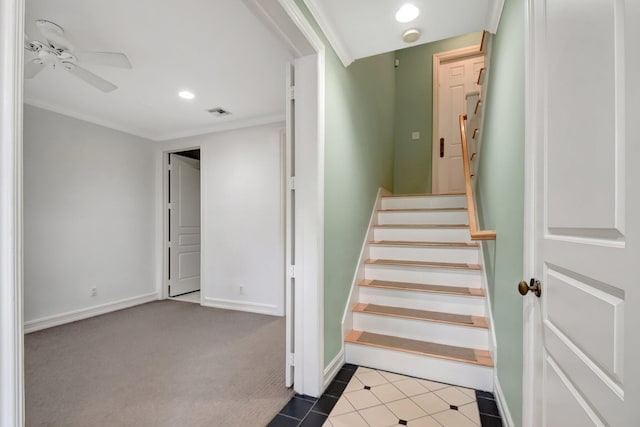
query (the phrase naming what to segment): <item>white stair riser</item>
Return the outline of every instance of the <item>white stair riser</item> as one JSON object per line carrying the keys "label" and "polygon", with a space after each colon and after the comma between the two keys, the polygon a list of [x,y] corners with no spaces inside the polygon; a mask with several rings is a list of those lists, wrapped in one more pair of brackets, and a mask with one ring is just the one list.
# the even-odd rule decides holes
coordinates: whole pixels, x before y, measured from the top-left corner
{"label": "white stair riser", "polygon": [[408,267],[377,265],[366,264],[365,267],[365,279],[424,284],[432,284],[458,286],[477,288],[481,288],[481,275],[479,270],[458,270],[442,268]]}
{"label": "white stair riser", "polygon": [[394,289],[375,288],[364,286],[359,286],[359,294],[358,301],[362,303],[366,303],[414,309],[481,316],[486,316],[485,301],[485,297],[478,297],[411,291],[402,291]]}
{"label": "white stair riser", "polygon": [[468,214],[466,210],[464,211],[439,211],[399,212],[378,212],[378,223],[381,224],[468,224]]}
{"label": "white stair riser", "polygon": [[458,263],[479,264],[479,249],[472,247],[465,248],[451,247],[436,247],[400,246],[370,245],[370,259],[387,259],[396,260],[419,261]]}
{"label": "white stair riser", "polygon": [[401,197],[382,197],[382,209],[419,209],[442,208],[455,208],[466,207],[466,197],[457,195],[458,196],[423,196]]}
{"label": "white stair riser", "polygon": [[377,228],[374,229],[374,239],[377,241],[401,241],[424,242],[471,242],[470,237],[470,233],[468,228],[428,228],[424,229],[416,228]]}
{"label": "white stair riser", "polygon": [[394,372],[411,376],[481,390],[493,392],[493,368],[484,366],[424,356],[403,352],[349,343],[346,343],[345,349],[346,353],[346,362],[372,368]]}
{"label": "white stair riser", "polygon": [[354,312],[353,323],[353,329],[374,333],[442,344],[479,349],[488,350],[488,341],[489,337],[487,329],[433,322],[388,316]]}

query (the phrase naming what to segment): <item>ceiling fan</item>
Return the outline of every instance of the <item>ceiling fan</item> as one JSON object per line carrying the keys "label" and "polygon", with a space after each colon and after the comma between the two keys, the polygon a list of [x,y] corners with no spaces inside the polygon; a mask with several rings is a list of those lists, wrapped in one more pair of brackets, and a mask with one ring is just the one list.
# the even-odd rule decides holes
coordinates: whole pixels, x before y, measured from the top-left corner
{"label": "ceiling fan", "polygon": [[75,51],[73,46],[64,36],[64,29],[53,22],[45,20],[36,20],[36,25],[46,42],[42,42],[25,38],[25,49],[36,54],[35,58],[25,64],[25,79],[32,79],[42,70],[51,64],[55,69],[59,66],[87,83],[104,92],[110,92],[117,89],[116,85],[80,66],[78,63],[108,66],[121,68],[132,69],[131,64],[125,54],[114,52],[91,52]]}

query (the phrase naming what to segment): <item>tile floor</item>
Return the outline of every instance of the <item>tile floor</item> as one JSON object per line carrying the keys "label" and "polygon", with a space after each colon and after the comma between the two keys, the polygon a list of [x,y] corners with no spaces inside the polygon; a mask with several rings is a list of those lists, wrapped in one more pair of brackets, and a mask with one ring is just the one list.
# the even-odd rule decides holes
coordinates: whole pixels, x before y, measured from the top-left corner
{"label": "tile floor", "polygon": [[296,395],[270,423],[268,427],[295,426],[352,427],[381,427],[402,426],[425,427],[501,427],[502,423],[493,394],[395,374],[387,372],[346,364],[319,400],[306,396]]}

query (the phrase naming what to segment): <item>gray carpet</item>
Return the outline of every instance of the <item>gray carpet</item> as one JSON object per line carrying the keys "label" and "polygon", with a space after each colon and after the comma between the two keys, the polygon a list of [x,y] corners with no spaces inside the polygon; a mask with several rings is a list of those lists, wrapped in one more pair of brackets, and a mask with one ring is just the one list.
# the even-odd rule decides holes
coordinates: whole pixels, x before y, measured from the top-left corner
{"label": "gray carpet", "polygon": [[200,307],[196,304],[173,301],[160,301],[25,335],[26,407],[26,426],[265,426],[291,398],[292,390],[284,388],[284,318]]}

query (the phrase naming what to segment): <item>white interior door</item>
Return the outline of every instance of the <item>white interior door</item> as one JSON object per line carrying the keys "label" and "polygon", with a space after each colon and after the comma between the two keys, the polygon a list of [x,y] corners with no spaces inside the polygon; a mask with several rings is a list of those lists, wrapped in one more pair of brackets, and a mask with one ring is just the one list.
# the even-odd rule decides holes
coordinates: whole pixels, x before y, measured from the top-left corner
{"label": "white interior door", "polygon": [[286,267],[285,282],[286,349],[285,385],[290,388],[293,384],[294,377],[295,329],[295,228],[295,108],[295,68],[293,64],[287,64],[286,71],[286,98],[285,163],[286,190],[285,205],[285,263]]}
{"label": "white interior door", "polygon": [[200,218],[200,161],[170,153],[169,204],[169,295],[171,297],[199,290],[200,286],[200,267],[201,247]]}
{"label": "white interior door", "polygon": [[484,55],[476,55],[476,56],[442,62],[438,71],[437,130],[436,134],[438,139],[434,143],[437,149],[434,158],[434,167],[437,171],[436,178],[433,184],[433,193],[459,193],[465,191],[465,185],[460,135],[458,119],[461,114],[465,114],[466,104],[465,95],[470,92],[479,90],[477,83],[478,75],[484,64]]}
{"label": "white interior door", "polygon": [[528,93],[531,117],[527,143],[535,165],[528,177],[533,194],[528,198],[536,216],[531,219],[535,242],[530,272],[542,282],[542,296],[539,300],[529,293],[525,298],[525,426],[638,426],[640,399],[640,286],[637,269],[640,262],[640,176],[637,166],[640,162],[640,133],[637,119],[640,115],[640,94],[637,78],[640,67],[639,40],[640,3],[636,0],[531,0],[529,68],[531,72]]}

